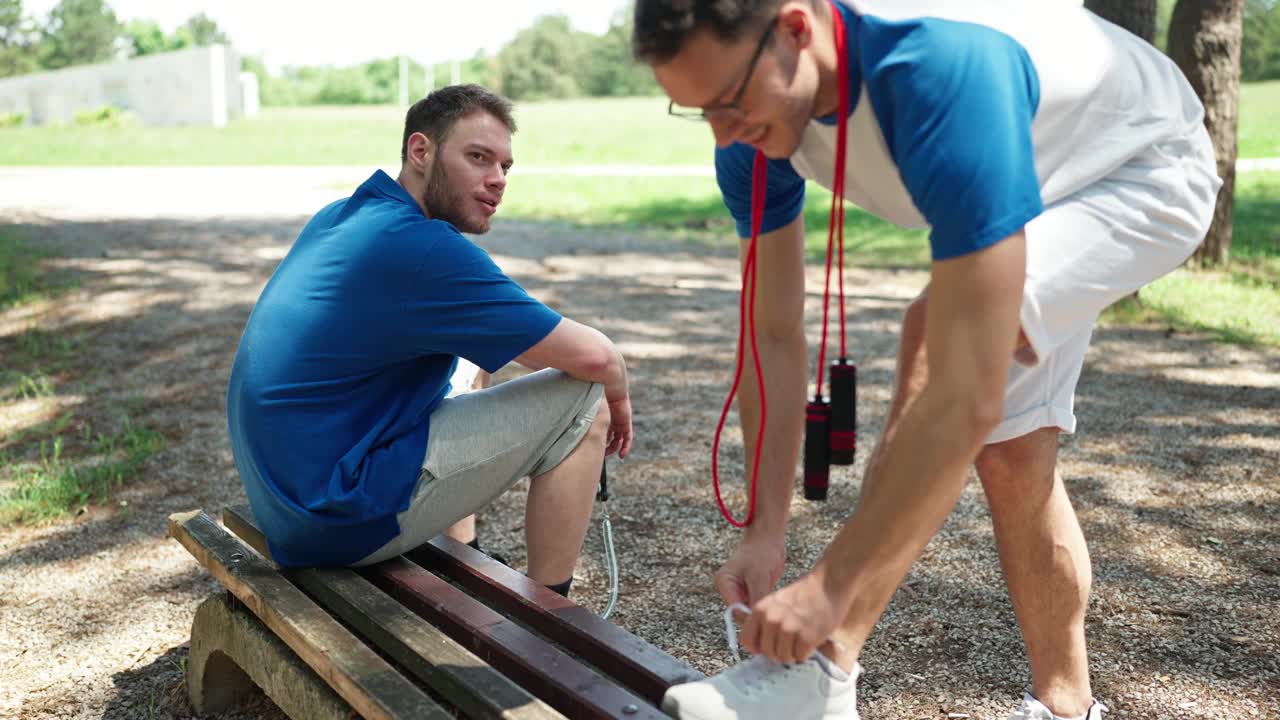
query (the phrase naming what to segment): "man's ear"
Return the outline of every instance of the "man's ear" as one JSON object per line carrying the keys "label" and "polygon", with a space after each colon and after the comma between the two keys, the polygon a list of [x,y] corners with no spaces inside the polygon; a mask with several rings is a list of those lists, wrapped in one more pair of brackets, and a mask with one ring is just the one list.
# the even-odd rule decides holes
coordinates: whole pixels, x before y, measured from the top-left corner
{"label": "man's ear", "polygon": [[804,3],[788,2],[780,9],[778,21],[780,25],[781,35],[798,48],[805,48],[812,42],[814,29],[813,22],[814,18],[812,8],[806,7]]}
{"label": "man's ear", "polygon": [[432,165],[436,148],[431,139],[421,132],[415,132],[410,135],[408,143],[408,161],[419,171],[428,174]]}

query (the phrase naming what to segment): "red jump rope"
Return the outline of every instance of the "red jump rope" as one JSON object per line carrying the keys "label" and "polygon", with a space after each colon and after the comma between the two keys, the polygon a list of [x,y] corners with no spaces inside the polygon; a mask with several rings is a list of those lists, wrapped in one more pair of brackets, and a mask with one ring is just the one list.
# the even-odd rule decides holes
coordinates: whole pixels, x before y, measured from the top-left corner
{"label": "red jump rope", "polygon": [[[843,285],[844,241],[844,198],[847,149],[847,122],[850,104],[849,71],[846,50],[846,34],[842,15],[832,2],[834,39],[838,62],[838,87],[837,132],[832,204],[830,214],[823,305],[823,321],[814,397],[806,406],[806,434],[804,450],[804,492],[807,500],[826,500],[829,482],[829,465],[851,465],[856,451],[856,366],[848,361]],[[760,404],[760,420],[756,438],[746,518],[740,522],[734,518],[725,505],[720,489],[718,474],[718,452],[721,434],[730,408],[739,386],[744,364],[744,332],[739,331],[736,373],[716,430],[712,450],[712,472],[717,504],[730,525],[741,528],[750,525],[754,518],[758,471],[767,418],[767,409],[755,331],[755,292],[757,285],[757,248],[766,197],[767,166],[764,154],[758,150],[754,156],[752,179],[752,234],[744,264],[740,308],[740,326],[749,333],[752,356],[755,363]],[[830,365],[831,402],[822,394],[827,338],[831,276],[833,256],[837,258],[840,341],[840,357]]]}

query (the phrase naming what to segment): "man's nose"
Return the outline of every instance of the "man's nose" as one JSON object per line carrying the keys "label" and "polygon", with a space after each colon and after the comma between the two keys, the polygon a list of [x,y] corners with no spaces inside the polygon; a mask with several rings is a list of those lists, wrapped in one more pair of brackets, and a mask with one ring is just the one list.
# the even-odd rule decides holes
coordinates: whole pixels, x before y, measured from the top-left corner
{"label": "man's nose", "polygon": [[505,188],[507,182],[506,173],[499,164],[491,171],[490,176],[487,180],[486,185],[494,190],[501,191]]}

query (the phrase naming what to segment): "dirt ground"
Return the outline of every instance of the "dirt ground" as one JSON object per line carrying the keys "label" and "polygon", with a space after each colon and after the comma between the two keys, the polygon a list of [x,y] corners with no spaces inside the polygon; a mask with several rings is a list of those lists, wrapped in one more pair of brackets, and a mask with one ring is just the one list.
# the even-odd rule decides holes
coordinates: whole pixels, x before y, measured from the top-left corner
{"label": "dirt ground", "polygon": [[[124,405],[167,440],[113,504],[46,527],[0,530],[0,718],[187,718],[182,672],[193,611],[218,585],[164,530],[169,513],[244,501],[225,437],[224,391],[239,333],[261,287],[306,216],[233,220],[73,218],[2,212],[0,217],[65,254],[56,264],[79,275],[79,286],[55,302],[0,313],[0,355],[24,328],[36,326],[78,339],[75,372],[55,379],[58,402],[81,411]],[[1064,440],[1061,467],[1091,546],[1095,580],[1088,630],[1096,695],[1120,718],[1280,718],[1280,352],[1219,345],[1157,327],[1100,330],[1078,389],[1079,433]],[[737,537],[716,511],[709,474],[711,437],[732,373],[737,304],[736,259],[725,253],[656,239],[506,222],[480,241],[509,273],[565,315],[596,326],[618,341],[628,358],[633,381],[637,439],[632,459],[611,463],[614,499],[610,503],[623,576],[616,622],[710,674],[729,661],[711,574]],[[986,506],[976,482],[970,483],[953,515],[927,549],[867,647],[858,706],[868,720],[963,717],[1003,719],[1028,683],[1024,653],[999,572]],[[788,579],[810,565],[852,507],[868,450],[878,435],[887,401],[899,317],[925,279],[918,271],[852,271],[851,344],[862,375],[859,465],[836,471],[827,503],[793,502]],[[482,517],[481,540],[520,565],[523,488],[518,487]],[[576,600],[602,609],[608,594],[601,539],[593,530],[575,578]],[[722,463],[741,465],[740,434],[729,430]],[[810,294],[810,342],[816,347],[820,294]],[[9,403],[6,422],[33,424],[19,404]],[[278,717],[266,701],[236,717]]]}

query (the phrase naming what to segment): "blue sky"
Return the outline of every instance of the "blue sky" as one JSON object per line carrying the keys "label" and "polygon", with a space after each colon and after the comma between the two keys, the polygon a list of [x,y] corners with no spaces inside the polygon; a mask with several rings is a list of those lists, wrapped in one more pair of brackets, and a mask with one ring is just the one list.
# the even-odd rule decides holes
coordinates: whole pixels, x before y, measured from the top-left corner
{"label": "blue sky", "polygon": [[[222,27],[240,53],[260,56],[273,69],[292,64],[350,64],[404,53],[419,62],[435,62],[472,56],[478,49],[496,50],[539,15],[559,12],[568,15],[576,28],[602,34],[625,0],[361,0],[355,3],[321,2],[302,0],[220,0],[215,4],[204,0],[106,0],[122,21],[138,18],[153,19],[168,32],[192,15],[204,11]],[[26,14],[42,20],[58,0],[25,0],[23,7]]]}

